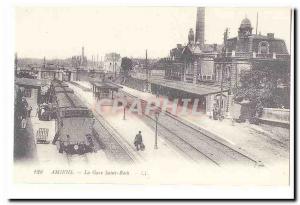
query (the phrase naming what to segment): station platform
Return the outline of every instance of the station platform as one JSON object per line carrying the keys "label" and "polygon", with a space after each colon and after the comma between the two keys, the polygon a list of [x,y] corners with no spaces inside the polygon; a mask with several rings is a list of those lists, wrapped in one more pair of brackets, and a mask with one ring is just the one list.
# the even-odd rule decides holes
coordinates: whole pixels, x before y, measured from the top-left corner
{"label": "station platform", "polygon": [[[179,152],[162,137],[158,135],[158,149],[154,149],[155,135],[155,131],[143,122],[137,115],[126,112],[125,119],[124,121],[123,116],[123,110],[120,110],[120,112],[113,113],[109,110],[112,106],[106,106],[100,107],[99,103],[93,96],[91,92],[87,92],[77,86],[70,84],[69,86],[74,90],[75,94],[79,96],[82,100],[88,103],[93,105],[93,110],[102,115],[105,119],[123,138],[126,142],[126,146],[131,146],[130,150],[136,150],[133,143],[136,135],[140,131],[142,132],[143,142],[146,147],[144,151],[136,151],[142,158],[148,164],[155,163],[159,164],[164,163],[168,163],[186,165],[192,163],[186,160]],[[77,81],[75,82],[84,87],[89,88],[91,86],[89,82]],[[146,95],[148,93],[143,93]]]}
{"label": "station platform", "polygon": [[67,162],[63,155],[58,153],[57,147],[51,143],[55,135],[55,122],[54,120],[50,121],[40,121],[37,116],[31,116],[33,131],[35,142],[36,143],[36,135],[39,128],[44,128],[48,129],[48,138],[47,140],[51,142],[48,144],[36,144],[37,155],[38,160],[39,164],[44,165],[52,164],[61,165],[67,164]]}

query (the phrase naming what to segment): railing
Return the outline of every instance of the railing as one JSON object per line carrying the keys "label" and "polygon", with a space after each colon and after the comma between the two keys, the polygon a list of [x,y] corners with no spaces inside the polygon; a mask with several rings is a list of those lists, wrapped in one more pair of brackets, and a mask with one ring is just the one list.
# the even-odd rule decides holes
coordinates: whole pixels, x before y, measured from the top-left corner
{"label": "railing", "polygon": [[288,54],[276,54],[276,58],[279,59],[290,59],[290,55]]}
{"label": "railing", "polygon": [[[257,53],[256,56],[256,58],[273,58],[273,54],[271,53]],[[275,57],[276,59],[276,55],[275,53]]]}
{"label": "railing", "polygon": [[239,57],[248,58],[252,57],[252,53],[248,52],[235,52],[235,57]]}

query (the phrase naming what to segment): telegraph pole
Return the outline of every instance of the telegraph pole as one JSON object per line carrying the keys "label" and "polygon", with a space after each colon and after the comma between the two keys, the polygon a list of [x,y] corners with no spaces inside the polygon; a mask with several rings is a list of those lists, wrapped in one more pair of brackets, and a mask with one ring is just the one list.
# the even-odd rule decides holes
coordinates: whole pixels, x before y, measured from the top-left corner
{"label": "telegraph pole", "polygon": [[114,53],[113,56],[113,68],[115,77],[116,79],[116,53]]}
{"label": "telegraph pole", "polygon": [[222,109],[221,108],[223,104],[222,100],[223,102],[223,81],[224,69],[224,65],[222,65],[221,68],[221,92],[220,101],[220,105],[219,110],[221,114]]}
{"label": "telegraph pole", "polygon": [[258,24],[258,13],[257,11],[256,24],[256,34],[257,36]]}
{"label": "telegraph pole", "polygon": [[148,64],[147,49],[146,50],[146,57],[145,62],[146,76],[146,89],[148,93],[149,87],[149,75]]}
{"label": "telegraph pole", "polygon": [[158,127],[157,129],[159,115],[159,111],[156,111],[155,114],[155,123],[156,121],[155,126],[155,140],[154,149],[158,149],[157,141],[158,135]]}
{"label": "telegraph pole", "polygon": [[[126,120],[126,107],[124,103],[123,104],[123,120]],[[127,105],[127,100],[125,99],[127,99],[125,94],[124,96],[125,102]]]}
{"label": "telegraph pole", "polygon": [[224,34],[224,48],[223,52],[225,52],[225,55],[223,55],[224,61],[224,62],[221,66],[221,92],[220,99],[219,112],[221,115],[222,108],[221,108],[223,105],[223,82],[224,72],[224,68],[226,68],[226,64],[227,50],[227,46],[228,32],[228,28],[226,28]]}

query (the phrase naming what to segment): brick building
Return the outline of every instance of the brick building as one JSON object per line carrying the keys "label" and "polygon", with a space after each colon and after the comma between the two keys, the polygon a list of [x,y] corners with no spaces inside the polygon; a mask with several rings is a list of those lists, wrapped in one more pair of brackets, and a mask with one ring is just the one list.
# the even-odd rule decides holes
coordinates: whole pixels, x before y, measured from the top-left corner
{"label": "brick building", "polygon": [[[287,50],[284,40],[280,39],[274,37],[274,33],[269,33],[266,35],[256,34],[252,34],[252,28],[250,20],[246,18],[242,20],[242,21],[238,31],[238,36],[233,38],[225,39],[225,43],[224,52],[214,59],[214,80],[219,83],[222,81],[229,84],[233,87],[239,86],[240,82],[240,75],[243,70],[248,70],[252,68],[253,63],[260,61],[274,61],[278,62],[285,61],[290,61],[290,56]],[[287,67],[282,69],[288,69]]]}

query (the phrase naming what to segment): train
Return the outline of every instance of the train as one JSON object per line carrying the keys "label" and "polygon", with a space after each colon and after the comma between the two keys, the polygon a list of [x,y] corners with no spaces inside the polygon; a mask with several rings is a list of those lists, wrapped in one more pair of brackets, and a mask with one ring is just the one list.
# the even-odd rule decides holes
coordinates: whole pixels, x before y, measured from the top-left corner
{"label": "train", "polygon": [[55,122],[56,133],[54,138],[52,144],[56,145],[59,153],[74,154],[83,154],[94,151],[94,144],[92,136],[95,119],[92,112],[87,108],[79,98],[75,95],[73,90],[69,88],[67,84],[58,80],[54,80],[51,85],[52,102],[54,103],[56,115]]}

